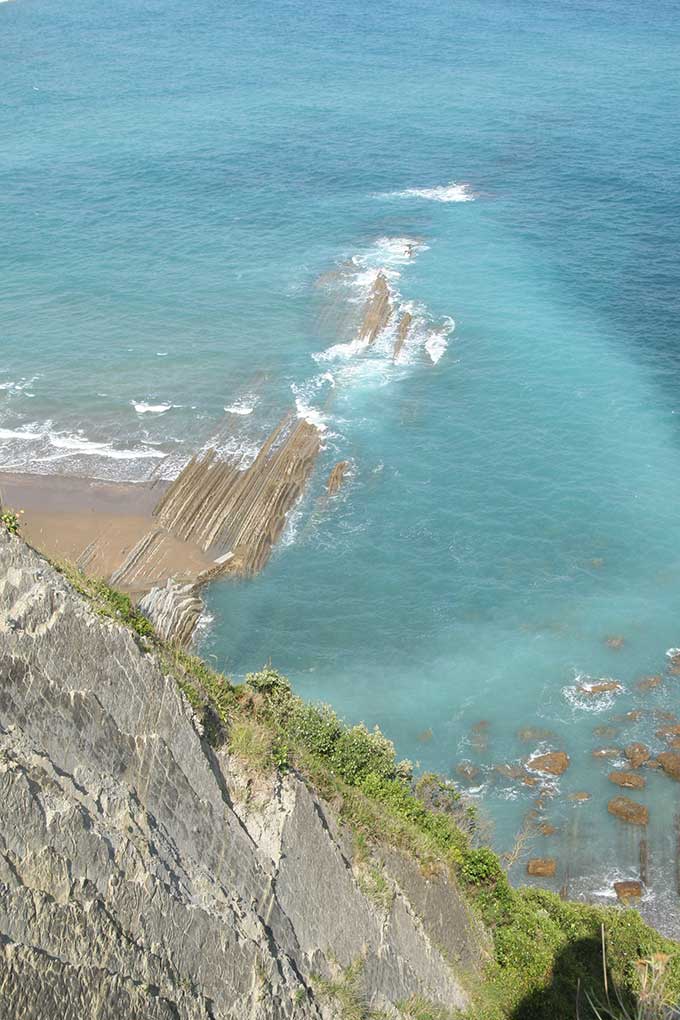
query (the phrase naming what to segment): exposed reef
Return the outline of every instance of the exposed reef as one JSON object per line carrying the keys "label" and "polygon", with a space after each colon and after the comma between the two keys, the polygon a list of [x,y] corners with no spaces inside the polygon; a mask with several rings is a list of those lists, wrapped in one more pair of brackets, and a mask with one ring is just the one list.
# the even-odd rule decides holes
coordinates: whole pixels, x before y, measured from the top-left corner
{"label": "exposed reef", "polygon": [[192,459],[162,497],[154,512],[163,527],[178,538],[192,542],[215,558],[216,565],[223,567],[223,572],[251,577],[263,568],[283,530],[287,514],[302,494],[321,447],[320,431],[311,423],[286,417],[268,437],[252,464],[245,470],[219,460],[214,450]]}
{"label": "exposed reef", "polygon": [[392,304],[390,288],[384,273],[380,271],[377,275],[372,287],[371,292],[364,309],[363,316],[358,335],[360,340],[371,346],[390,320],[392,313]]}

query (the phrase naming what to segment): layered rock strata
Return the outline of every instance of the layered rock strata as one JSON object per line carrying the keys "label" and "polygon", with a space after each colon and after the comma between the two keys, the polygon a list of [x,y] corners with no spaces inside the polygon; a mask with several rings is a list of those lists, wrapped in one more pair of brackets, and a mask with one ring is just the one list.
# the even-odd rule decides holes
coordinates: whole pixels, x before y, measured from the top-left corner
{"label": "layered rock strata", "polygon": [[330,809],[295,775],[268,778],[259,794],[237,761],[211,749],[176,683],[125,629],[96,615],[58,573],[19,540],[0,530],[0,1015],[10,1020],[88,1020],[133,1020],[332,1020],[340,1011],[327,990],[350,965],[360,966],[362,998],[372,1007],[398,1018],[397,1004],[415,995],[450,1008],[467,1003],[456,967],[479,967],[483,940],[449,877],[426,878],[400,853],[385,854],[381,865],[392,893],[389,905],[377,905],[362,890],[349,841]]}

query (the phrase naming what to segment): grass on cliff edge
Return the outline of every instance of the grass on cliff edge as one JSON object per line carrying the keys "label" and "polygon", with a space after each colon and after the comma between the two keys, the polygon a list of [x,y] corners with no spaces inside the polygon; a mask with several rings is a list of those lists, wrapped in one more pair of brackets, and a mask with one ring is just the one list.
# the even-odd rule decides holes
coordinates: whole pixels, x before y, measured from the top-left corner
{"label": "grass on cliff edge", "polygon": [[[638,962],[659,953],[669,955],[666,990],[670,1003],[680,1003],[680,947],[647,926],[635,910],[599,907],[564,901],[552,893],[532,888],[512,889],[497,857],[488,847],[476,845],[475,816],[450,781],[430,774],[413,781],[411,763],[397,761],[393,743],[377,729],[345,725],[329,706],[308,704],[294,694],[287,679],[269,667],[250,675],[238,686],[196,657],[158,640],[150,623],[125,596],[64,563],[56,566],[93,605],[96,611],[129,627],[145,650],[155,650],[203,722],[206,737],[215,748],[227,743],[231,752],[261,771],[297,769],[334,808],[339,817],[352,828],[359,847],[388,844],[411,854],[426,875],[446,869],[457,881],[493,938],[494,956],[486,968],[486,980],[473,989],[476,1004],[469,1016],[475,1020],[574,1020],[578,985],[595,1001],[604,1001],[601,940],[604,931],[609,981],[619,989],[624,1007],[632,1005],[640,993],[641,969]],[[580,1013],[582,1020],[595,1015],[588,1005]]]}

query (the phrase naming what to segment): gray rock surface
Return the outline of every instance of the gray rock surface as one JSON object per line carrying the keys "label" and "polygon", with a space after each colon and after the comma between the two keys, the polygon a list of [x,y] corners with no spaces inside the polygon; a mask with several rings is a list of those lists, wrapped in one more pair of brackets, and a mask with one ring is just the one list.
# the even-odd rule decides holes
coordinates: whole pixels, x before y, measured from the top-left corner
{"label": "gray rock surface", "polygon": [[152,588],[138,603],[139,609],[153,624],[159,636],[165,640],[172,640],[185,647],[189,645],[195,629],[204,608],[202,601],[194,583],[180,584],[169,578],[165,585]]}
{"label": "gray rock surface", "polygon": [[[474,968],[480,959],[480,936],[455,888],[446,882],[446,897],[396,854],[383,862],[394,893],[389,908],[378,906],[363,893],[350,857],[350,843],[328,808],[297,776],[271,777],[258,792],[240,764],[210,749],[192,712],[173,681],[125,629],[97,616],[58,573],[22,542],[0,530],[0,1015],[6,1020],[224,1020],[333,1020],[340,1012],[317,978],[336,979],[343,969],[361,959],[365,1001],[398,1017],[395,1004],[415,993],[448,1006],[463,1006],[467,998],[446,955]],[[440,907],[452,904],[449,922]]]}

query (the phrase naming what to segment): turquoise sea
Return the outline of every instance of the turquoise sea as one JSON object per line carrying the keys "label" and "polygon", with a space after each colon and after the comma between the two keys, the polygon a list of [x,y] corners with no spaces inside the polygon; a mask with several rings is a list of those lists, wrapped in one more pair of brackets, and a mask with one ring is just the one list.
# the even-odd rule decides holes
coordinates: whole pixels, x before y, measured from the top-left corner
{"label": "turquoise sea", "polygon": [[[171,477],[191,451],[226,420],[225,453],[246,456],[288,407],[324,425],[325,448],[310,490],[290,519],[284,541],[259,579],[213,586],[201,651],[238,677],[271,658],[305,697],[329,702],[349,720],[381,725],[403,755],[453,777],[464,760],[478,770],[469,784],[500,851],[510,849],[538,792],[494,770],[543,749],[566,749],[572,766],[553,786],[542,815],[559,833],[534,839],[531,853],[557,857],[557,879],[572,895],[611,900],[614,879],[637,877],[641,832],[608,816],[611,762],[592,759],[593,748],[641,739],[662,750],[657,731],[678,708],[679,676],[644,694],[635,687],[642,676],[665,673],[668,650],[680,644],[680,3],[600,0],[380,0],[179,3],[20,0],[0,3],[0,289],[0,468],[140,480],[157,471]],[[666,931],[680,936],[675,870],[680,784],[644,768],[648,788],[630,795],[649,806],[650,885],[642,910]],[[413,310],[417,327],[396,365],[389,330],[369,353],[352,344],[355,316],[377,270],[384,269],[400,304]],[[337,497],[324,499],[325,479],[335,461],[351,461],[350,479]],[[617,679],[623,690],[592,697],[577,687],[600,677]]]}

